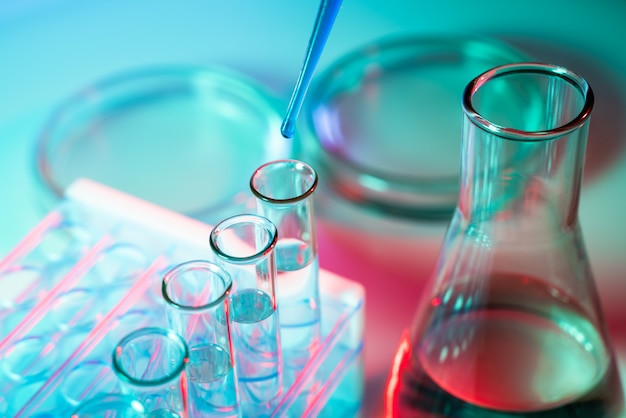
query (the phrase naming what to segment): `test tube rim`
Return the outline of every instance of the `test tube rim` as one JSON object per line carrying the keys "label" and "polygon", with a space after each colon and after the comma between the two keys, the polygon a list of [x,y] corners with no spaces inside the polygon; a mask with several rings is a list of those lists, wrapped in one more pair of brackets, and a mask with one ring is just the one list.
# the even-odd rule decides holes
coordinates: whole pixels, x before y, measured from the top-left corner
{"label": "test tube rim", "polygon": [[[317,188],[318,182],[318,175],[315,169],[308,164],[302,161],[294,159],[281,159],[279,160],[271,161],[264,164],[255,170],[250,179],[250,188],[253,194],[262,201],[273,204],[289,204],[304,200],[313,194]],[[255,186],[258,175],[267,168],[276,165],[289,165],[300,166],[309,172],[309,174],[313,179],[308,188],[302,193],[294,197],[282,199],[277,199],[260,192],[257,186]]]}
{"label": "test tube rim", "polygon": [[[178,334],[170,329],[158,327],[145,327],[136,330],[127,335],[123,338],[115,345],[112,356],[113,360],[112,363],[114,371],[118,378],[127,383],[137,387],[156,387],[173,381],[183,373],[189,360],[189,352],[188,347],[183,338]],[[182,358],[179,365],[168,375],[162,378],[153,380],[143,380],[135,378],[129,375],[120,363],[120,359],[118,353],[121,347],[127,344],[133,339],[139,337],[151,334],[156,334],[174,342],[182,351]]]}
{"label": "test tube rim", "polygon": [[[210,246],[213,252],[220,258],[230,263],[244,265],[253,263],[265,257],[273,251],[276,246],[278,239],[277,229],[274,223],[267,218],[263,216],[255,214],[239,214],[227,218],[218,223],[212,230],[210,234]],[[240,223],[245,223],[260,226],[267,232],[268,236],[267,242],[265,246],[251,255],[242,257],[237,257],[224,252],[220,247],[217,241],[220,234],[234,225]]]}
{"label": "test tube rim", "polygon": [[[220,305],[226,298],[231,291],[233,282],[231,277],[226,270],[214,263],[203,260],[191,260],[177,265],[168,271],[164,276],[162,283],[162,294],[167,304],[172,307],[180,311],[193,312],[203,311]],[[167,291],[169,283],[177,276],[181,269],[191,269],[196,268],[207,269],[214,273],[222,279],[225,288],[219,297],[205,304],[198,306],[194,306],[184,305],[174,301],[169,295]]]}

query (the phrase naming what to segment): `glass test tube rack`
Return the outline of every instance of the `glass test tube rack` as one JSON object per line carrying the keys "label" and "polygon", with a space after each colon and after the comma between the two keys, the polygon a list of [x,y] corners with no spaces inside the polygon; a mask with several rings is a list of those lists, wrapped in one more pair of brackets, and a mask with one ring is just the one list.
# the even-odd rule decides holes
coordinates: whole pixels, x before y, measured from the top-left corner
{"label": "glass test tube rack", "polygon": [[[0,262],[0,415],[20,417],[70,416],[78,406],[96,398],[119,394],[121,389],[111,366],[111,355],[114,346],[122,337],[136,329],[148,326],[166,326],[166,316],[160,288],[163,274],[177,263],[197,259],[213,260],[208,240],[211,226],[159,207],[89,180],[80,179],[67,188],[65,200],[28,233],[26,237]],[[283,390],[272,415],[278,417],[331,416],[359,416],[363,390],[362,352],[364,319],[364,289],[359,284],[320,269],[320,288],[322,303],[322,343],[291,386]]]}

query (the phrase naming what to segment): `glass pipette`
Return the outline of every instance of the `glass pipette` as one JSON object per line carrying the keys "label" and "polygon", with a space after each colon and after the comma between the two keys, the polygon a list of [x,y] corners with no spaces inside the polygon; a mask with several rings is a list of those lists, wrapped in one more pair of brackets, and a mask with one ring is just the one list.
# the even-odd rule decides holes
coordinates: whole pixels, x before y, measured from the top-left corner
{"label": "glass pipette", "polygon": [[291,138],[295,130],[295,122],[303,103],[304,99],[315,69],[340,7],[343,0],[322,0],[320,4],[316,20],[309,42],[306,55],[297,81],[294,88],[281,129],[281,134],[286,138]]}

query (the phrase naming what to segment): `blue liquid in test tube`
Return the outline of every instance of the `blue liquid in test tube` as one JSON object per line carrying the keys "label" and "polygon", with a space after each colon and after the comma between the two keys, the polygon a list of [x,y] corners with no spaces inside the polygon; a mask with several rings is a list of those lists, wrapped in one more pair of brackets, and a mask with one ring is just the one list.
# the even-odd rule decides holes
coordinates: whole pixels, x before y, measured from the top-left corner
{"label": "blue liquid in test tube", "polygon": [[244,214],[225,219],[211,231],[210,243],[219,263],[230,273],[233,279],[233,291],[229,298],[229,320],[239,392],[241,397],[242,413],[244,417],[269,417],[282,390],[282,351],[277,311],[277,305],[274,285],[276,273],[275,250],[277,235],[276,227],[272,222],[261,216]]}

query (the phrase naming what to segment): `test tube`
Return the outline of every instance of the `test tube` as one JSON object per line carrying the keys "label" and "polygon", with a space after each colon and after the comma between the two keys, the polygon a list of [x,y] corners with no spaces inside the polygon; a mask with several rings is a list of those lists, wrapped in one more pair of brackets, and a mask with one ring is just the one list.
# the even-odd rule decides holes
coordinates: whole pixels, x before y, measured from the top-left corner
{"label": "test tube", "polygon": [[274,249],[277,237],[275,225],[265,218],[255,215],[244,215],[231,217],[219,223],[210,233],[210,244],[219,263],[228,270],[233,278],[233,291],[230,297],[230,323],[243,416],[249,417],[268,416],[282,390],[282,359],[274,282],[276,271]]}
{"label": "test tube", "polygon": [[319,265],[313,203],[313,195],[318,183],[317,173],[311,166],[299,160],[276,160],[260,166],[251,176],[250,185],[251,190],[256,197],[258,214],[267,218],[276,225],[278,236],[276,248],[277,278],[276,287],[279,309],[279,320],[285,360],[290,375],[296,373],[305,366],[319,342],[320,332]]}
{"label": "test tube", "polygon": [[162,294],[166,302],[166,309],[169,326],[183,337],[188,346],[190,361],[187,367],[189,390],[189,410],[191,416],[240,417],[239,400],[232,356],[232,346],[228,322],[228,295],[232,286],[231,277],[225,270],[213,263],[198,260],[186,262],[176,266],[165,274],[162,284]]}
{"label": "test tube", "polygon": [[113,353],[113,368],[121,383],[123,392],[136,397],[138,401],[142,403],[149,415],[155,417],[188,418],[188,412],[186,402],[187,395],[186,390],[187,385],[185,368],[189,360],[188,347],[182,338],[172,330],[155,327],[149,327],[137,330],[124,337],[115,347]]}

